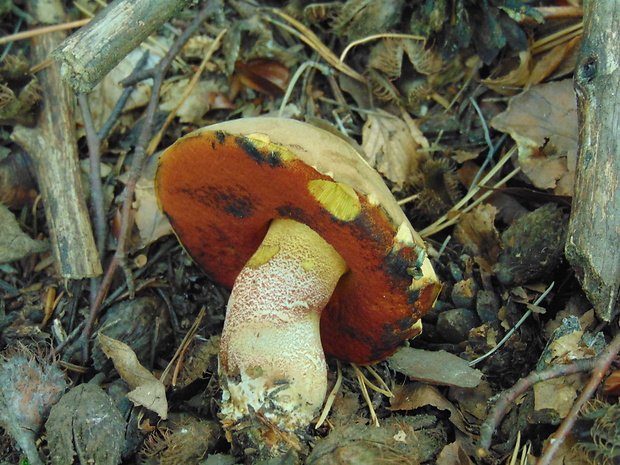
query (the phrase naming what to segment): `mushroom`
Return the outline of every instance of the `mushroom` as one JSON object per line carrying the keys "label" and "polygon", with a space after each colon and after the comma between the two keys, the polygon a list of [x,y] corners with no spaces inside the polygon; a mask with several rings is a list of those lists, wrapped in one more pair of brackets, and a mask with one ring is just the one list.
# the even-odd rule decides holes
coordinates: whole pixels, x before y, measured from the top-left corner
{"label": "mushroom", "polygon": [[281,429],[292,430],[307,426],[320,410],[328,389],[325,353],[347,362],[370,364],[384,359],[421,331],[420,317],[433,305],[441,288],[419,237],[381,178],[343,138],[308,124],[286,119],[261,117],[236,120],[205,127],[182,137],[161,155],[156,180],[156,189],[160,204],[184,248],[213,279],[232,289],[220,345],[219,360],[223,391],[222,417],[235,421],[256,411]]}

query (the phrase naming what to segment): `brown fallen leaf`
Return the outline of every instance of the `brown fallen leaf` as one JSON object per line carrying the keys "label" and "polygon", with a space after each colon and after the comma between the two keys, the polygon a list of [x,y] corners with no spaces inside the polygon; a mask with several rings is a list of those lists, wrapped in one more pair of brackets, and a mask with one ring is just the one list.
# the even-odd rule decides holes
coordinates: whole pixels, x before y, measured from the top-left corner
{"label": "brown fallen leaf", "polygon": [[[222,92],[221,87],[214,79],[207,81],[199,81],[177,111],[177,115],[181,122],[195,124],[200,126],[205,124],[203,117],[207,112],[213,109],[224,108],[231,109],[235,107]],[[183,79],[174,83],[167,87],[165,92],[162,96],[162,102],[159,108],[163,111],[170,111],[174,110],[185,93],[191,79]]]}
{"label": "brown fallen leaf", "polygon": [[410,174],[417,169],[421,161],[427,157],[417,151],[420,146],[417,140],[417,134],[413,133],[411,123],[388,114],[378,114],[374,113],[369,115],[362,132],[362,149],[369,164],[374,167],[389,180],[395,183],[398,187],[402,187]]}
{"label": "brown fallen leaf", "polygon": [[534,407],[536,411],[545,410],[554,410],[559,418],[564,418],[568,414],[574,403],[579,393],[584,388],[586,378],[580,374],[576,374],[547,380],[535,384],[533,388],[534,394]]}
{"label": "brown fallen leaf", "polygon": [[460,410],[465,418],[474,422],[482,422],[487,418],[488,412],[488,401],[495,394],[488,381],[484,380],[474,389],[450,388],[449,398],[458,405]]}
{"label": "brown fallen leaf", "polygon": [[18,260],[34,253],[38,253],[46,251],[49,247],[45,242],[34,240],[22,231],[12,212],[4,205],[0,204],[0,263],[7,263]]}
{"label": "brown fallen leaf", "polygon": [[413,410],[425,406],[430,405],[440,410],[447,410],[450,414],[449,420],[462,432],[467,433],[467,429],[461,414],[457,408],[448,400],[433,386],[420,383],[412,383],[396,386],[393,392],[394,396],[390,400],[390,410]]}
{"label": "brown fallen leaf", "polygon": [[565,63],[570,61],[570,55],[576,53],[577,46],[581,41],[581,35],[565,42],[563,42],[544,53],[540,53],[533,55],[530,50],[519,52],[519,63],[504,75],[494,78],[483,79],[481,82],[502,95],[514,95],[521,89],[540,83],[547,78],[555,73],[562,71],[561,67]]}
{"label": "brown fallen leaf", "polygon": [[148,370],[141,365],[132,349],[127,345],[122,342],[99,333],[98,339],[106,356],[112,359],[115,367],[119,374],[128,384],[132,390],[126,395],[131,401],[148,409],[158,414],[162,419],[166,419],[168,407],[164,384],[159,380]]}
{"label": "brown fallen leaf", "polygon": [[134,206],[136,209],[134,218],[140,234],[141,241],[143,247],[166,235],[171,234],[172,230],[168,220],[159,208],[154,191],[154,180],[143,177],[138,180],[136,185]]}
{"label": "brown fallen leaf", "polygon": [[409,347],[405,347],[387,359],[391,368],[414,379],[435,384],[454,386],[466,388],[474,388],[480,383],[482,376],[481,372],[470,367],[467,361],[445,351],[426,351]]}
{"label": "brown fallen leaf", "polygon": [[535,86],[511,99],[507,110],[492,119],[491,126],[500,131],[509,133],[519,147],[518,162],[524,172],[536,187],[543,189],[553,189],[555,194],[569,196],[573,194],[578,144],[578,127],[575,96],[571,79]]}
{"label": "brown fallen leaf", "polygon": [[[569,364],[575,361],[595,356],[597,352],[595,338],[587,342],[584,338],[584,330],[579,319],[575,315],[564,319],[561,326],[556,329],[540,357],[538,369],[555,364]],[[581,374],[567,376],[546,380],[534,385],[534,407],[536,411],[543,410],[555,411],[560,419],[567,415],[579,393],[583,388],[587,379],[587,375]],[[602,347],[604,345],[602,336],[600,336]]]}
{"label": "brown fallen leaf", "polygon": [[490,272],[496,263],[501,252],[501,241],[499,233],[495,227],[494,223],[497,210],[494,206],[487,204],[480,204],[470,212],[464,213],[461,218],[455,229],[455,239],[465,246],[466,250],[473,256],[478,264],[485,270]]}
{"label": "brown fallen leaf", "polygon": [[578,36],[566,42],[559,44],[540,57],[534,66],[530,75],[525,85],[527,86],[540,83],[545,79],[550,76],[565,62],[568,61],[568,54],[575,53],[578,44],[580,44],[582,37]]}
{"label": "brown fallen leaf", "polygon": [[519,52],[519,64],[506,74],[495,78],[484,79],[480,81],[491,89],[503,95],[514,95],[527,81],[530,75],[530,70],[532,58],[530,51]]}
{"label": "brown fallen leaf", "polygon": [[[119,83],[132,73],[143,56],[145,52],[142,48],[136,48],[128,55],[102,79],[100,83],[88,94],[89,105],[95,127],[99,128],[103,126],[112,113],[119,99],[125,88]],[[122,111],[127,112],[133,109],[145,106],[148,102],[150,96],[152,85],[152,80],[148,79],[143,81],[136,85]],[[157,54],[151,54],[144,65],[145,69],[151,68],[157,64]],[[81,112],[76,112],[79,122],[81,119]],[[159,38],[160,43],[166,40],[162,38]]]}
{"label": "brown fallen leaf", "polygon": [[[577,442],[574,435],[569,435],[561,444],[551,460],[550,465],[590,465],[598,463],[587,456],[587,455]],[[551,436],[546,439],[541,447],[542,450],[546,450],[548,446],[548,442],[553,441],[553,436]],[[528,455],[528,463],[536,463],[537,458],[531,455]]]}
{"label": "brown fallen leaf", "polygon": [[467,446],[466,442],[468,438],[462,434],[457,434],[455,441],[447,445],[442,451],[437,458],[436,465],[473,465],[474,462],[470,459],[469,454],[466,452]]}
{"label": "brown fallen leaf", "polygon": [[[172,233],[172,229],[167,218],[159,209],[158,202],[154,190],[154,181],[157,165],[158,155],[153,155],[149,161],[137,183],[135,190],[135,200],[132,206],[134,220],[140,236],[139,243],[134,244],[137,249],[142,248],[152,243],[161,237]],[[126,174],[120,177],[122,182],[126,182],[127,178]]]}

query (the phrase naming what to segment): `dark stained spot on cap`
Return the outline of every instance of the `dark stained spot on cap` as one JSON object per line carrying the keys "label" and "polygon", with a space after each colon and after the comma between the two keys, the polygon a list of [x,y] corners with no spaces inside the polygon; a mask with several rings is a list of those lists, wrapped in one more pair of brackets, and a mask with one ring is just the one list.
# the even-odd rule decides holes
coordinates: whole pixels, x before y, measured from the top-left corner
{"label": "dark stained spot on cap", "polygon": [[239,137],[235,139],[238,146],[255,161],[260,165],[267,163],[270,167],[274,168],[282,166],[282,161],[278,153],[274,151],[269,151],[266,153],[258,149],[250,139]]}
{"label": "dark stained spot on cap", "polygon": [[310,225],[309,221],[308,214],[303,208],[289,205],[278,207],[275,209],[281,218],[291,219],[304,224]]}
{"label": "dark stained spot on cap", "polygon": [[227,213],[239,218],[246,218],[252,215],[253,210],[253,206],[249,197],[240,197],[223,193],[219,196],[221,204],[221,208]]}
{"label": "dark stained spot on cap", "polygon": [[397,277],[404,277],[408,276],[407,269],[412,266],[411,262],[397,253],[391,252],[386,257],[384,260],[388,273],[392,276]]}
{"label": "dark stained spot on cap", "polygon": [[420,290],[409,290],[408,293],[407,297],[407,301],[410,305],[414,306],[417,302],[419,298],[420,292]]}
{"label": "dark stained spot on cap", "polygon": [[215,136],[220,144],[224,144],[226,140],[227,134],[221,131],[216,131],[215,134]]}
{"label": "dark stained spot on cap", "polygon": [[392,324],[388,323],[384,324],[379,339],[374,341],[370,351],[372,359],[380,359],[385,358],[386,353],[393,353],[397,348],[402,346],[409,337],[413,337],[415,334],[414,330],[410,332],[413,323],[418,319],[411,316],[408,316]]}
{"label": "dark stained spot on cap", "polygon": [[252,215],[255,208],[254,201],[251,196],[245,189],[238,187],[232,187],[226,191],[210,186],[200,186],[194,189],[188,188],[180,188],[178,192],[183,193],[187,198],[192,199],[210,208],[220,210],[238,218],[246,218]]}

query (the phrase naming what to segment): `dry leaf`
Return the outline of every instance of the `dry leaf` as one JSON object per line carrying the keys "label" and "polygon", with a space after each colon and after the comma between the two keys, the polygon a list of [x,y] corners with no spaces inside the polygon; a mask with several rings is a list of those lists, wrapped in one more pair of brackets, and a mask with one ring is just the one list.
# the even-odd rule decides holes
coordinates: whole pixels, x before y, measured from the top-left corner
{"label": "dry leaf", "polygon": [[463,435],[458,435],[455,441],[447,445],[444,448],[437,458],[436,465],[474,465],[474,462],[469,458],[469,454],[465,451],[464,442],[467,438]]}
{"label": "dry leaf", "polygon": [[148,370],[141,365],[132,349],[127,345],[122,342],[99,333],[98,339],[106,356],[112,359],[115,367],[121,376],[129,385],[132,390],[126,396],[133,402],[157,413],[162,419],[166,419],[168,407],[165,390],[165,386]]}
{"label": "dry leaf", "polygon": [[364,126],[362,136],[362,149],[369,164],[374,167],[389,180],[395,183],[398,187],[402,187],[411,172],[416,170],[423,156],[418,151],[419,145],[416,141],[409,125],[405,121],[386,113],[384,114],[370,114]]}
{"label": "dry leaf", "polygon": [[[570,316],[562,321],[562,325],[556,329],[540,357],[537,368],[542,369],[552,364],[569,364],[577,360],[594,356],[597,352],[583,343],[584,330],[579,319],[575,316]],[[536,410],[550,409],[556,412],[562,418],[566,416],[571,408],[578,394],[583,389],[588,375],[576,374],[544,381],[534,385],[534,406]],[[593,340],[590,344],[594,344]]]}
{"label": "dry leaf", "polygon": [[[575,437],[576,435],[570,434],[561,443],[548,465],[593,465],[597,463],[589,459],[584,453],[580,446],[578,447]],[[549,442],[554,440],[554,435],[550,435],[544,442],[541,448],[546,450]],[[529,454],[527,463],[536,463],[536,458]]]}
{"label": "dry leaf", "polygon": [[617,396],[620,395],[620,370],[615,370],[606,378],[603,384],[603,393],[609,396],[613,395]]}
{"label": "dry leaf", "polygon": [[[130,75],[145,52],[144,49],[139,48],[134,50],[123,59],[116,67],[111,70],[93,90],[88,96],[90,109],[94,123],[96,128],[100,128],[104,124],[111,114],[124,90],[123,86],[118,83]],[[148,79],[136,85],[127,102],[122,110],[126,111],[146,105],[150,97],[152,85],[152,80]],[[150,54],[145,65],[145,69],[153,67],[157,64],[159,57],[155,54]],[[78,111],[78,117],[82,116],[80,115]]]}
{"label": "dry leaf", "polygon": [[[197,83],[179,109],[177,115],[181,122],[202,125],[204,124],[203,117],[208,111],[217,106],[231,109],[235,106],[223,96],[217,83],[213,80],[202,80]],[[170,112],[175,109],[187,88],[190,80],[188,79],[182,79],[168,86],[162,96],[161,110]],[[226,106],[223,102],[227,102]]]}
{"label": "dry leaf", "polygon": [[513,69],[506,75],[495,78],[483,79],[481,82],[497,92],[504,95],[514,95],[519,89],[540,83],[557,71],[559,67],[567,61],[567,57],[576,50],[576,46],[580,43],[582,37],[576,37],[571,40],[560,44],[554,47],[545,53],[538,54],[533,58],[531,51],[527,50],[519,53],[519,65]]}
{"label": "dry leaf", "polygon": [[172,229],[167,218],[160,210],[154,189],[154,181],[157,165],[158,156],[154,155],[151,159],[137,182],[135,192],[135,202],[133,203],[134,219],[140,235],[141,243],[139,249],[151,243],[164,236],[172,233]]}
{"label": "dry leaf", "polygon": [[445,351],[427,351],[406,347],[389,357],[388,361],[391,368],[414,379],[430,383],[468,388],[476,387],[480,382],[483,373],[470,367],[467,361]]}
{"label": "dry leaf", "polygon": [[551,75],[566,60],[568,55],[576,49],[576,45],[581,42],[581,37],[576,37],[569,41],[558,45],[554,47],[542,56],[535,65],[526,83],[526,86],[539,83]]}
{"label": "dry leaf", "polygon": [[495,394],[488,381],[484,380],[474,389],[450,388],[449,398],[458,404],[460,410],[467,419],[468,415],[480,421],[487,419],[489,406],[488,401]]}
{"label": "dry leaf", "polygon": [[490,125],[499,130],[510,134],[519,147],[518,161],[524,173],[528,176],[535,186],[541,189],[553,189],[556,195],[572,195],[573,191],[578,145],[578,127],[575,96],[572,79],[536,86],[523,93],[512,98],[507,110],[493,118]]}
{"label": "dry leaf", "polygon": [[34,240],[22,231],[12,212],[4,205],[0,203],[0,263],[7,263],[21,259],[31,254],[43,252],[48,249],[48,244],[44,242]]}
{"label": "dry leaf", "polygon": [[412,383],[410,384],[396,386],[393,391],[394,396],[390,400],[390,410],[413,410],[428,405],[435,407],[441,410],[446,410],[450,412],[450,421],[462,432],[467,433],[467,429],[460,413],[453,404],[449,401],[433,386],[420,383]]}
{"label": "dry leaf", "polygon": [[497,210],[494,206],[487,204],[480,204],[471,211],[462,215],[460,220],[455,229],[455,236],[456,240],[463,244],[468,251],[482,268],[490,272],[496,263],[501,252],[501,240],[498,232],[494,225],[495,217]]}
{"label": "dry leaf", "polygon": [[555,410],[560,418],[564,418],[571,409],[578,394],[583,388],[585,384],[586,376],[579,374],[567,376],[543,381],[535,384],[533,388],[534,394],[534,406],[535,410],[539,410],[548,409]]}
{"label": "dry leaf", "polygon": [[273,98],[283,96],[287,89],[290,76],[290,72],[288,68],[276,60],[265,58],[251,59],[246,63],[238,60],[235,64],[235,70],[231,87],[230,98],[234,99],[242,85],[266,94]]}
{"label": "dry leaf", "polygon": [[519,53],[519,63],[518,67],[509,72],[507,75],[492,79],[484,79],[480,81],[491,89],[503,95],[514,95],[517,89],[520,89],[527,81],[530,75],[530,69],[532,57],[530,51],[523,51]]}

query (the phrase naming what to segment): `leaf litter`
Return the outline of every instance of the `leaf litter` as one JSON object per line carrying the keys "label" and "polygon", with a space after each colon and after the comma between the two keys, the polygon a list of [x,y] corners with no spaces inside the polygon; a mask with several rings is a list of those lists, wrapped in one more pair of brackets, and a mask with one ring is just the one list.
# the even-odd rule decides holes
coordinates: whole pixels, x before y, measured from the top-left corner
{"label": "leaf litter", "polygon": [[[560,198],[573,195],[578,135],[575,100],[567,64],[574,60],[579,40],[579,18],[571,21],[563,40],[552,41],[548,26],[562,23],[549,15],[543,24],[540,8],[505,0],[476,3],[456,1],[402,2],[347,1],[331,4],[287,5],[286,9],[263,9],[237,2],[200,30],[183,49],[164,86],[158,112],[177,112],[162,134],[160,149],[196,127],[235,117],[276,113],[283,102],[289,115],[301,119],[319,119],[356,141],[367,161],[383,175],[418,231],[424,231],[434,265],[445,286],[435,309],[424,318],[424,334],[377,369],[394,394],[389,403],[378,392],[371,397],[382,427],[369,427],[367,410],[348,370],[331,412],[332,426],[310,429],[307,436],[315,448],[311,456],[290,458],[300,463],[343,463],[355,456],[358,463],[376,463],[377,455],[408,463],[504,463],[517,445],[517,431],[532,445],[524,455],[539,456],[548,436],[544,429],[556,425],[568,412],[587,377],[577,373],[540,382],[520,397],[507,416],[485,461],[477,455],[476,436],[489,412],[487,403],[530,372],[590,358],[601,351],[611,330],[598,322],[565,263],[558,234],[538,234],[545,222],[559,232],[569,213]],[[231,448],[218,424],[217,336],[221,331],[227,291],[210,282],[179,250],[152,192],[156,154],[138,180],[131,213],[135,221],[129,267],[139,296],[159,296],[171,311],[169,327],[144,366],[125,342],[98,335],[115,366],[105,376],[124,379],[130,386],[114,401],[133,400],[129,423],[137,442],[124,448],[134,455],[127,463],[201,463],[231,463],[252,458],[252,447]],[[3,300],[3,349],[28,335],[59,348],[65,373],[81,387],[90,364],[65,351],[65,339],[83,320],[90,303],[84,287],[72,282],[56,302],[45,303],[41,289],[61,283],[45,244],[47,230],[40,210],[10,207],[23,226],[5,236],[26,237],[26,247],[5,246],[12,253],[0,276],[8,298]],[[142,82],[103,145],[106,171],[102,178],[115,197],[109,209],[120,208],[138,126],[151,93],[152,80]],[[96,128],[112,113],[122,89],[118,84],[136,65],[143,52],[135,51],[90,96]],[[191,366],[190,384],[173,387],[169,377],[157,378],[204,306],[209,309],[192,340],[175,357],[179,373]],[[195,68],[223,28],[227,28],[221,48],[215,52],[191,93],[184,92]],[[455,311],[469,318],[450,322],[464,337],[457,342],[442,335],[443,314]],[[104,302],[104,313],[133,294],[118,280]],[[604,419],[618,392],[611,375],[600,416]],[[536,306],[535,301],[553,281],[569,283]],[[198,453],[189,447],[198,433],[216,438]],[[33,332],[40,310],[47,304],[52,316],[48,325]],[[557,220],[527,217],[552,202]],[[574,463],[587,463],[588,453],[574,457],[576,448],[566,447],[559,453]],[[34,101],[11,112],[11,120],[27,121]],[[143,322],[154,335],[163,328],[159,316]],[[603,430],[600,421],[583,432],[595,441]],[[174,38],[170,28],[155,40],[166,48]],[[102,253],[112,254],[120,238],[110,236]],[[440,442],[422,440],[422,430],[432,431]],[[27,81],[11,80],[16,97]],[[173,21],[181,29],[187,22],[187,11]],[[469,364],[493,350],[492,354],[472,368]],[[600,455],[606,452],[586,445],[586,452]],[[497,265],[511,257],[509,272]],[[557,250],[552,261],[539,251]],[[575,317],[581,328],[566,332]],[[11,12],[2,20],[9,24],[18,17]],[[14,149],[3,134],[3,148]],[[523,323],[519,322],[528,310],[535,310]],[[187,448],[185,455],[176,455],[179,447]],[[103,389],[113,395],[112,383]],[[502,336],[517,328],[503,343]],[[411,37],[388,37],[395,33]]]}

